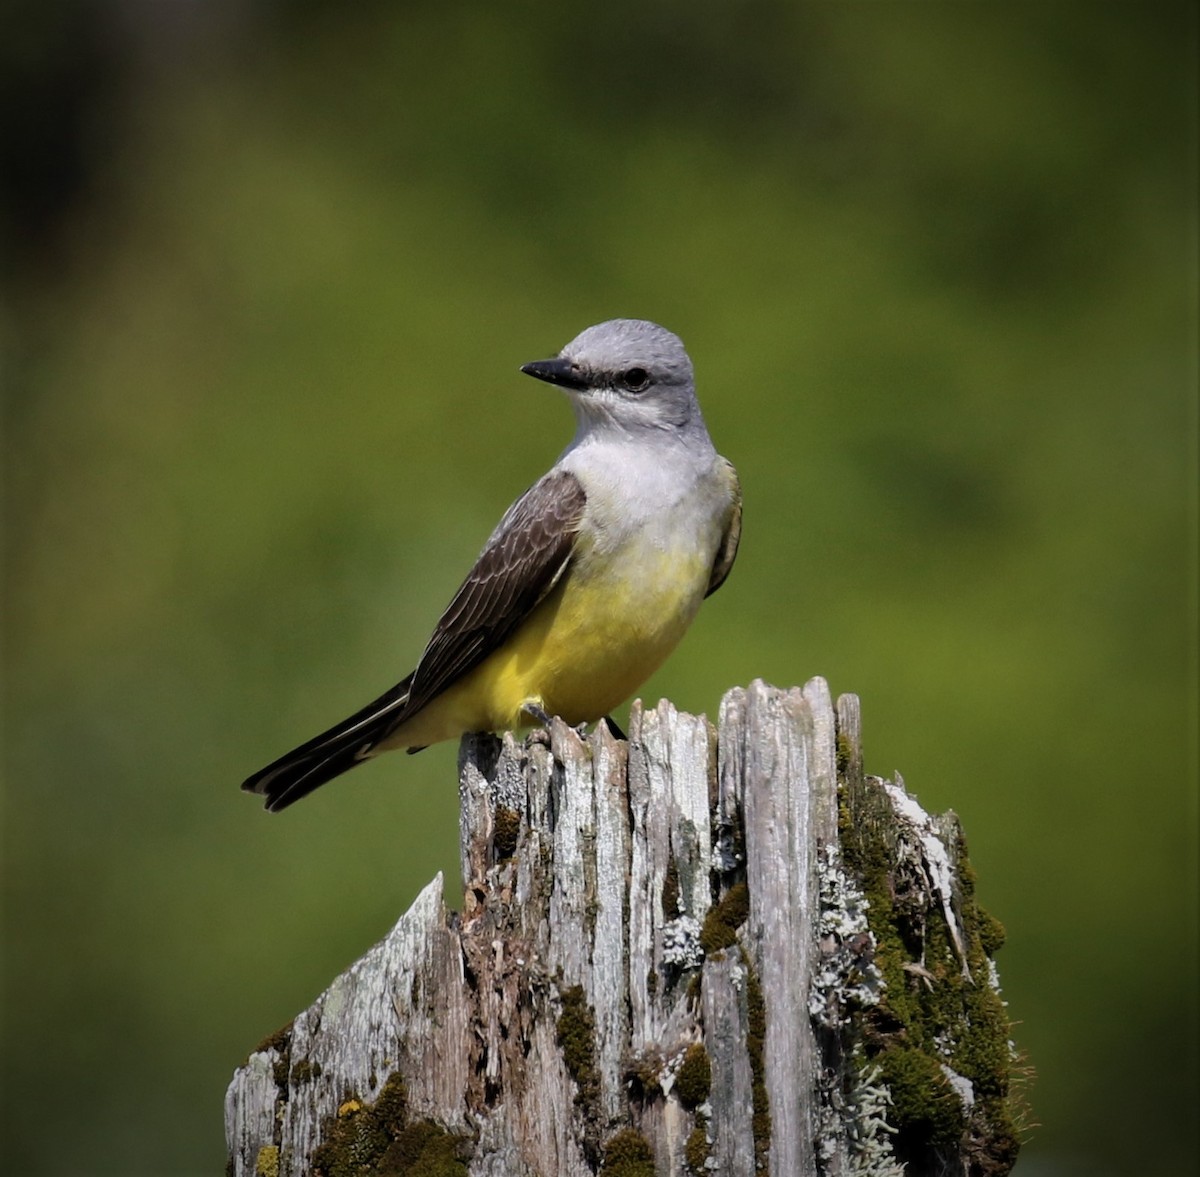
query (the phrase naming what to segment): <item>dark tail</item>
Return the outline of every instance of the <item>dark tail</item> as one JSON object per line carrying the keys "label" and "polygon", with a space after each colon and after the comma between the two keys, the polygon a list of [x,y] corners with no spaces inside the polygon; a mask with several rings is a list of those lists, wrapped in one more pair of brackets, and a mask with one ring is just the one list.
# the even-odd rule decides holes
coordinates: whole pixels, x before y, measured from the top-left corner
{"label": "dark tail", "polygon": [[266,797],[265,808],[271,812],[278,812],[309,794],[320,786],[370,758],[373,750],[403,719],[412,679],[412,675],[356,713],[281,757],[247,779],[242,786],[242,790]]}

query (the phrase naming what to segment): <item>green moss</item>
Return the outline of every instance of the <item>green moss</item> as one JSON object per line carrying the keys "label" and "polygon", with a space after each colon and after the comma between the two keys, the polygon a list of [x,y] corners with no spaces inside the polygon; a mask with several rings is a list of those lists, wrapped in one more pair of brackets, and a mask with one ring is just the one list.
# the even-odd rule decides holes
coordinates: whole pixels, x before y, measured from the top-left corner
{"label": "green moss", "polygon": [[964,1126],[963,1106],[938,1063],[923,1051],[915,1048],[895,1047],[884,1051],[876,1060],[881,1069],[881,1076],[891,1094],[892,1110],[889,1119],[900,1132],[915,1135],[922,1147],[954,1144],[959,1140]]}
{"label": "green moss", "polygon": [[644,1102],[657,1098],[662,1092],[660,1076],[663,1068],[663,1060],[657,1051],[649,1051],[635,1059],[627,1071],[626,1076],[634,1096]]}
{"label": "green moss", "polygon": [[705,1164],[710,1155],[710,1146],[708,1140],[706,1124],[698,1121],[696,1126],[689,1135],[685,1145],[685,1160],[690,1170],[697,1175],[705,1172]]}
{"label": "green moss", "polygon": [[736,932],[749,916],[749,891],[745,883],[738,883],[733,886],[721,901],[708,910],[700,936],[701,945],[706,955],[711,955],[733,945],[736,941]]}
{"label": "green moss", "polygon": [[565,1065],[578,1087],[577,1102],[588,1099],[598,1091],[598,1078],[595,1068],[595,1020],[582,986],[576,985],[565,989],[560,996],[562,1011],[557,1022],[557,1042],[563,1053]]}
{"label": "green moss", "polygon": [[664,919],[668,920],[676,918],[679,914],[679,892],[680,894],[678,867],[673,853],[668,856],[668,862],[662,887],[661,900]]}
{"label": "green moss", "polygon": [[703,1045],[698,1042],[688,1047],[675,1077],[675,1090],[684,1106],[690,1110],[707,1101],[711,1089],[712,1075],[710,1059]]}
{"label": "green moss", "polygon": [[[293,1022],[289,1021],[258,1044],[252,1053],[265,1053],[273,1051],[278,1055],[273,1064],[273,1078],[282,1099],[286,1099],[290,1066],[290,1053]],[[241,1065],[245,1067],[249,1060],[248,1056]]]}
{"label": "green moss", "polygon": [[345,1100],[336,1116],[326,1123],[323,1143],[313,1152],[312,1165],[313,1177],[466,1177],[469,1141],[428,1120],[409,1122],[407,1088],[397,1074],[388,1079],[374,1104],[366,1105],[355,1099]]}
{"label": "green moss", "polygon": [[358,1100],[350,1100],[344,1103],[336,1116],[326,1123],[323,1141],[312,1153],[312,1166],[315,1177],[360,1177],[375,1170],[390,1142],[388,1136],[380,1129],[367,1109]]}
{"label": "green moss", "polygon": [[595,1018],[581,986],[575,985],[560,991],[561,1012],[556,1026],[556,1036],[567,1070],[576,1084],[575,1104],[583,1119],[583,1152],[593,1168],[600,1159],[601,1108],[599,1076],[595,1066]]}
{"label": "green moss", "polygon": [[467,1166],[463,1161],[461,1140],[435,1123],[425,1120],[405,1126],[388,1147],[381,1159],[378,1169],[379,1177],[467,1177]]}
{"label": "green moss", "polygon": [[[973,1158],[972,1174],[987,1175],[1007,1173],[1015,1161],[1021,1104],[1012,1094],[1011,1026],[1001,996],[988,984],[989,957],[1003,945],[1004,929],[975,900],[975,874],[967,857],[965,842],[952,818],[943,821],[943,833],[957,873],[956,903],[964,952],[960,955],[940,903],[926,904],[924,880],[913,878],[895,841],[894,816],[881,784],[869,778],[843,785],[839,798],[839,832],[845,866],[858,881],[868,900],[867,920],[876,942],[875,963],[886,984],[879,1005],[855,1015],[855,1033],[860,1036],[865,1066],[879,1065],[894,1102],[889,1119],[900,1131],[895,1141],[896,1155],[916,1169],[939,1167],[942,1156],[958,1154],[964,1135]],[[940,1069],[943,1061],[971,1082],[976,1102],[968,1113]]]}
{"label": "green moss", "polygon": [[372,1109],[372,1114],[382,1130],[392,1137],[397,1136],[406,1126],[408,1119],[408,1097],[406,1085],[397,1072],[387,1080]]}
{"label": "green moss", "polygon": [[642,1134],[632,1129],[625,1129],[613,1136],[605,1145],[600,1173],[608,1177],[655,1177],[654,1156],[649,1143]]}
{"label": "green moss", "polygon": [[314,1063],[307,1059],[301,1059],[293,1065],[290,1072],[290,1085],[296,1087],[309,1082],[314,1079],[319,1077],[321,1073],[320,1063]]}
{"label": "green moss", "polygon": [[848,736],[842,732],[838,732],[836,742],[836,763],[837,771],[840,775],[844,775],[854,760],[854,746]]}
{"label": "green moss", "polygon": [[263,1053],[273,1050],[281,1054],[286,1053],[290,1050],[290,1046],[293,1027],[293,1021],[290,1021],[262,1040],[255,1048],[254,1053]]}
{"label": "green moss", "polygon": [[751,1067],[752,1087],[752,1131],[757,1169],[765,1171],[768,1164],[771,1133],[771,1123],[768,1092],[766,1087],[764,1053],[766,1030],[766,1009],[761,987],[748,954],[743,949],[741,957],[747,980],[747,1051]]}
{"label": "green moss", "polygon": [[567,1070],[576,1084],[575,1104],[583,1118],[583,1153],[593,1166],[599,1158],[599,1142],[601,1126],[599,1076],[595,1066],[595,1020],[582,986],[576,985],[560,992],[561,1011],[556,1028],[556,1036]]}
{"label": "green moss", "polygon": [[1004,925],[997,919],[981,908],[978,908],[980,945],[986,957],[994,957],[1005,943],[1007,934]]}
{"label": "green moss", "polygon": [[520,812],[514,809],[502,806],[497,806],[494,816],[493,845],[496,858],[500,860],[511,858],[517,849],[522,820]]}

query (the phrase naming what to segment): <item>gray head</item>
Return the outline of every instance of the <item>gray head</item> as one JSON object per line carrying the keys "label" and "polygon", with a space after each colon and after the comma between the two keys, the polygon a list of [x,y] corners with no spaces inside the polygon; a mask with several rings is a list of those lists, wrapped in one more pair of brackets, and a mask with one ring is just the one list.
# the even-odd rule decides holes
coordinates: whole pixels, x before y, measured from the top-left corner
{"label": "gray head", "polygon": [[706,432],[695,395],[692,364],[678,336],[645,320],[615,319],[587,328],[561,350],[556,358],[524,364],[522,372],[563,387],[572,403],[580,425],[580,436],[594,428],[614,428],[624,431],[666,430],[683,433]]}

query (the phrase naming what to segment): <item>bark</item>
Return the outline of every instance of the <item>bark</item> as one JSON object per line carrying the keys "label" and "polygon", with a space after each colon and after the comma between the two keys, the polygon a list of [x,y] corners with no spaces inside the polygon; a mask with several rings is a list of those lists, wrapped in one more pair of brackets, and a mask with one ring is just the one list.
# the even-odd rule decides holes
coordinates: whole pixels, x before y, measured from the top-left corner
{"label": "bark", "polygon": [[863,776],[857,698],[832,699],[818,678],[802,689],[778,690],[758,682],[725,695],[717,728],[666,703],[632,712],[628,743],[600,726],[585,740],[557,720],[538,738],[468,736],[460,752],[462,914],[447,912],[440,875],[427,886],[389,935],[238,1069],[225,1099],[231,1174],[469,1174],[473,1177],[689,1174],[1001,1174],[1015,1162],[1021,1105],[1010,1084],[1016,1063],[992,958],[1003,932],[978,906],[957,819],[929,817],[897,782]]}

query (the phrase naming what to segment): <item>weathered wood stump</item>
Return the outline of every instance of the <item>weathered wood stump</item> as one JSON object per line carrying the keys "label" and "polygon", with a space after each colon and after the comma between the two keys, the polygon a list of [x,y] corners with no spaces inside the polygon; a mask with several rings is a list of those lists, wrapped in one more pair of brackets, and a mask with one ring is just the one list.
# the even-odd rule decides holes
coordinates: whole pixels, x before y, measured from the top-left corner
{"label": "weathered wood stump", "polygon": [[973,900],[973,877],[955,816],[929,817],[902,786],[862,774],[857,697],[832,698],[820,679],[784,692],[758,682],[725,695],[717,728],[664,702],[650,712],[634,704],[627,744],[600,725],[586,741],[558,720],[542,739],[468,737],[460,753],[461,847],[465,900],[461,916],[446,911],[440,875],[424,889],[390,934],[236,1070],[224,1113],[231,1173],[241,1177],[391,1173],[559,1177],[769,1173],[775,1176],[1005,1174],[1016,1161],[1018,1106],[1009,1086],[1015,1055],[992,961],[1003,931]]}

